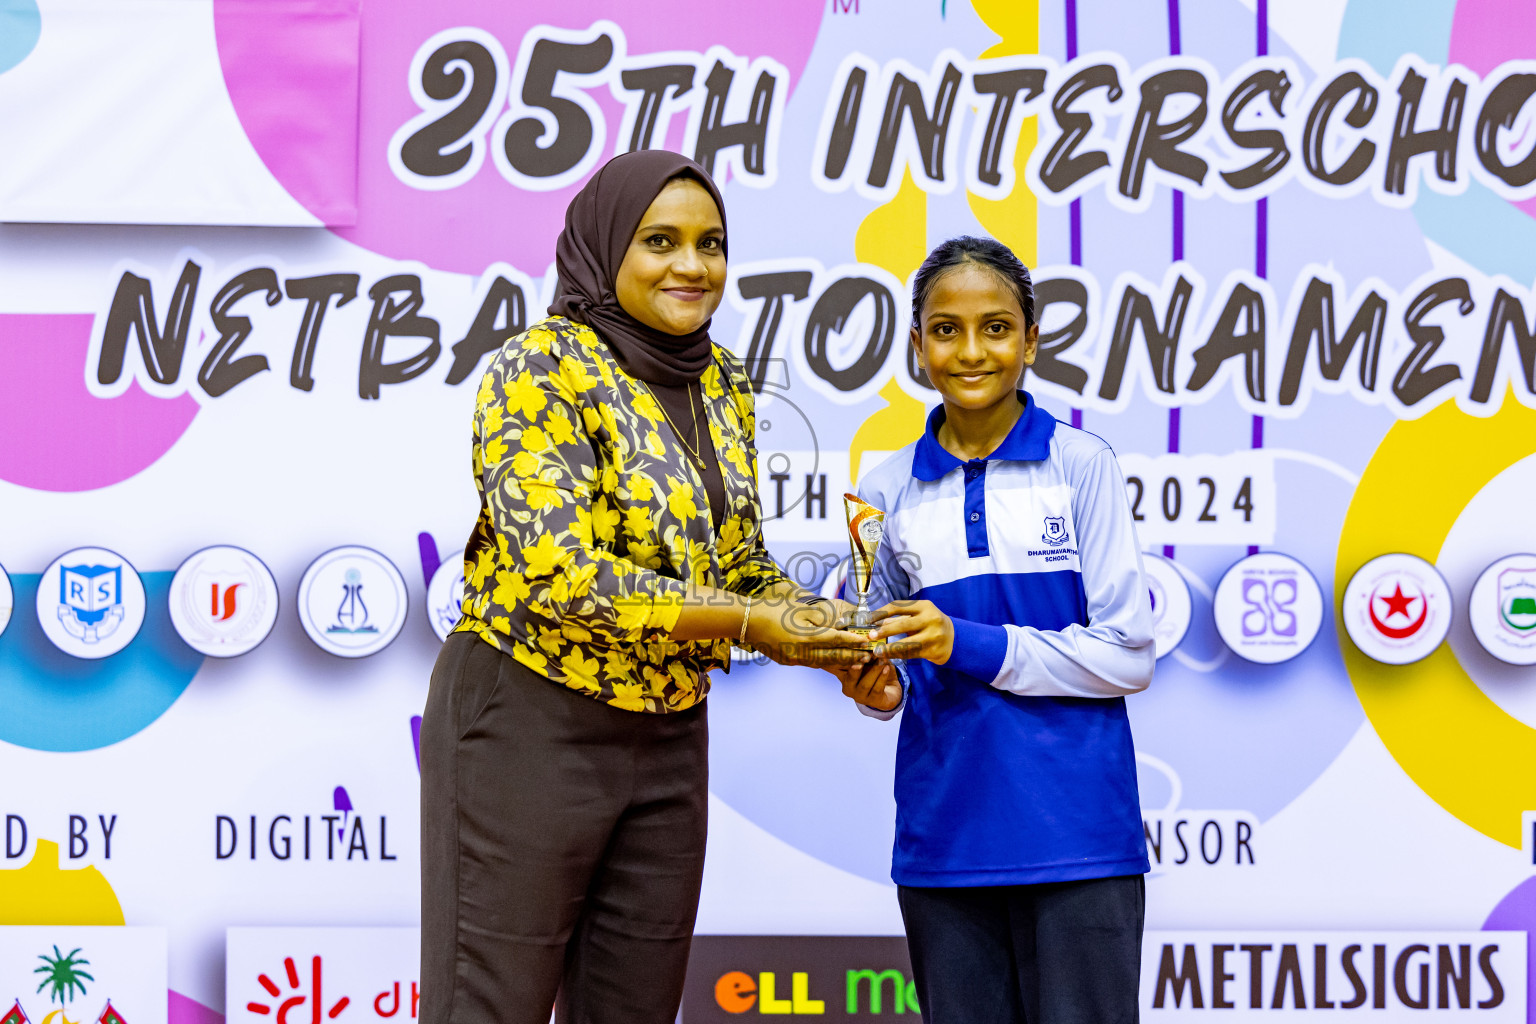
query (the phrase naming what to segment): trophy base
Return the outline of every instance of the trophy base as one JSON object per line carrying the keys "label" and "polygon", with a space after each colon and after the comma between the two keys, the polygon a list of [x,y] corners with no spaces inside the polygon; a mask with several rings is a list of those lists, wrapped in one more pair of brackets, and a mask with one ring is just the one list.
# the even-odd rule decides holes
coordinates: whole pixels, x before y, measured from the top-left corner
{"label": "trophy base", "polygon": [[883,638],[870,642],[867,638],[873,627],[869,626],[848,625],[841,628],[847,632],[866,637],[866,646],[868,650],[874,651],[878,651],[883,648],[886,642]]}

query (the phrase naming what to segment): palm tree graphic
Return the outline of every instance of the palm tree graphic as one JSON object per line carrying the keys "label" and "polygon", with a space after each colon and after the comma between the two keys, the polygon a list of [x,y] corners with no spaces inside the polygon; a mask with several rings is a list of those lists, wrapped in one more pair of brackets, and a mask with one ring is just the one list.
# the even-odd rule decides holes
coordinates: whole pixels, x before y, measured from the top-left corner
{"label": "palm tree graphic", "polygon": [[54,955],[51,959],[45,954],[38,956],[45,963],[33,972],[47,975],[37,988],[38,993],[51,985],[50,1002],[57,1001],[64,1005],[75,996],[73,990],[78,987],[81,995],[86,994],[86,987],[81,979],[94,982],[94,976],[79,968],[90,963],[85,958],[76,959],[76,955],[82,951],[78,947],[65,956],[56,944],[53,948]]}

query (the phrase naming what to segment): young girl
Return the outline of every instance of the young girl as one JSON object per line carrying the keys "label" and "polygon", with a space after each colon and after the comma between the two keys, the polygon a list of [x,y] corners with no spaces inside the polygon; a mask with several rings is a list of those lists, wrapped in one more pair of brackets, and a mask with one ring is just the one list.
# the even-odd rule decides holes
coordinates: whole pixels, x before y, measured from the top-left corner
{"label": "young girl", "polygon": [[1036,353],[1039,333],[1029,272],[1007,247],[993,240],[961,237],[936,247],[915,276],[911,345],[941,398],[921,438],[870,472],[858,496],[886,513],[883,557],[874,575],[871,604],[885,600],[870,639],[904,637],[888,649],[901,663],[901,680],[885,662],[847,671],[844,689],[871,716],[889,719],[904,704],[895,775],[897,821],[893,868],[925,1023],[1113,1024],[1136,1020],[1147,857],[1142,830],[1133,746],[1123,698],[1148,686],[1155,662],[1149,601],[1121,472],[1111,449],[1098,437],[1059,423],[1018,387]]}

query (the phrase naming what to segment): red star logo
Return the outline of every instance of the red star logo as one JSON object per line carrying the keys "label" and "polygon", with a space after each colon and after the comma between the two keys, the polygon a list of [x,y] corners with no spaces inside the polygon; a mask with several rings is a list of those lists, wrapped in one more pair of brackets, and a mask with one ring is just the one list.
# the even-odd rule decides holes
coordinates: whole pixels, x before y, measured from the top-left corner
{"label": "red star logo", "polygon": [[1387,606],[1387,617],[1389,618],[1394,615],[1401,615],[1408,618],[1408,607],[1419,598],[1404,596],[1400,582],[1395,587],[1393,595],[1380,598]]}

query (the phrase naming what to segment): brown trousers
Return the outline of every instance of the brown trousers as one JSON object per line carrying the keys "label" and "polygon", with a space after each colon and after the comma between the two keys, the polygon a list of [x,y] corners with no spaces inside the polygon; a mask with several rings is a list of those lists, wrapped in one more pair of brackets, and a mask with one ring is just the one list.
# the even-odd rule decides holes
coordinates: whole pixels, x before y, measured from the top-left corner
{"label": "brown trousers", "polygon": [[616,709],[542,678],[472,634],[451,634],[435,665],[421,731],[422,869],[421,1024],[547,1024],[556,998],[560,1024],[673,1024],[681,998],[703,869],[707,810],[707,722],[703,704],[677,714],[643,714]]}

